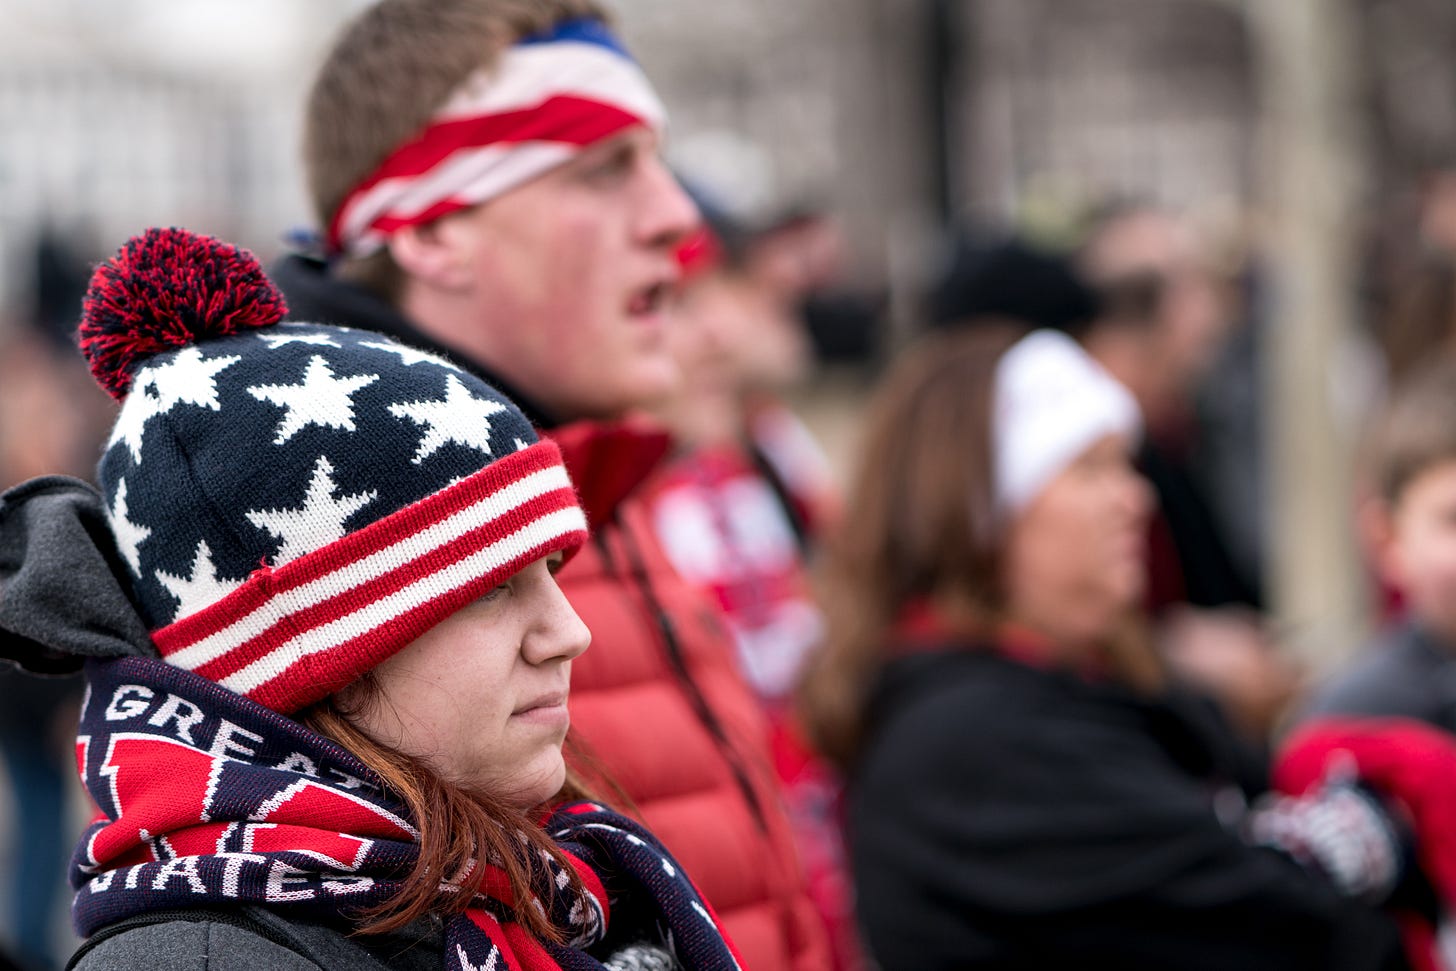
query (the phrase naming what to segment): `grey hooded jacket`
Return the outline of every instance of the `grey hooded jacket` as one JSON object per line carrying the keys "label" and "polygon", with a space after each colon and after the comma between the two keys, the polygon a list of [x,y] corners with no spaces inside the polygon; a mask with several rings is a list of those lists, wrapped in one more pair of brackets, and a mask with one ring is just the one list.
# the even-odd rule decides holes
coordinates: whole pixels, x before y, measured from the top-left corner
{"label": "grey hooded jacket", "polygon": [[340,927],[290,921],[262,907],[244,907],[235,912],[170,913],[157,922],[126,927],[118,932],[104,931],[80,950],[69,967],[81,971],[109,971],[132,968],[156,971],[326,971],[350,969],[374,971],[438,971],[443,965],[443,934],[437,921],[420,921],[396,933],[373,936],[352,936]]}

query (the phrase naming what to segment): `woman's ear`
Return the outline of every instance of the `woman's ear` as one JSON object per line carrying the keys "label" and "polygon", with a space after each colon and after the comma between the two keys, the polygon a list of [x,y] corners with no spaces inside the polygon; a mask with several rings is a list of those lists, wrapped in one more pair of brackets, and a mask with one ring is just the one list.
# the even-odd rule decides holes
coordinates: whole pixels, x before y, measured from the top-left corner
{"label": "woman's ear", "polygon": [[389,242],[391,256],[408,278],[420,284],[454,293],[467,289],[473,281],[472,264],[473,238],[463,220],[447,216],[424,225],[403,227],[392,235]]}

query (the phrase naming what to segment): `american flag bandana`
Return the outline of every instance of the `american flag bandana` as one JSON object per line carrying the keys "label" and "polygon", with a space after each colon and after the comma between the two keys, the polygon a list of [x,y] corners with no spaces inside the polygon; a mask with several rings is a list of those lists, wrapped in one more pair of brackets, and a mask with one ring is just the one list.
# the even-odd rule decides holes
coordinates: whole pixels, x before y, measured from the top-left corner
{"label": "american flag bandana", "polygon": [[506,50],[492,69],[473,72],[418,135],[395,151],[344,199],[327,230],[330,251],[358,258],[379,250],[400,228],[427,223],[494,198],[567,161],[587,147],[638,124],[659,131],[666,123],[665,109],[642,71],[604,24],[591,18],[564,21],[545,33],[529,36]]}

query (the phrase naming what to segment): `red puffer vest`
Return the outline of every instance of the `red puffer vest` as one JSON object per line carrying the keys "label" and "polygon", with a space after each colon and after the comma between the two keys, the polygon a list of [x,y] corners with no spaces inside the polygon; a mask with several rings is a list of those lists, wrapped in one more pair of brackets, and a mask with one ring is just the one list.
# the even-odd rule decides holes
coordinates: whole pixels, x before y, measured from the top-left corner
{"label": "red puffer vest", "polygon": [[830,965],[824,931],[806,891],[770,764],[767,718],[737,669],[733,646],[714,606],[677,576],[656,543],[646,507],[631,494],[668,452],[667,436],[633,426],[576,423],[546,432],[559,445],[580,494],[594,536],[557,576],[565,594],[594,635],[590,649],[574,662],[572,677],[572,735],[586,751],[577,768],[588,781],[599,781],[590,764],[594,760],[635,805],[621,807],[639,816],[679,860],[715,909],[751,971],[817,971]]}

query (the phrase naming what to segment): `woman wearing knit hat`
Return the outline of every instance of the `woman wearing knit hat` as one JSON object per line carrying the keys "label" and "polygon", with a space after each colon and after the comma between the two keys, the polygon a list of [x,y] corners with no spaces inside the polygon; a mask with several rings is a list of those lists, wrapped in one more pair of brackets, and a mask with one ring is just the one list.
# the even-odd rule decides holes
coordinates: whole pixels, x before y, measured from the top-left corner
{"label": "woman wearing knit hat", "polygon": [[0,505],[0,620],[22,664],[52,671],[87,656],[88,692],[77,742],[78,769],[101,812],[80,841],[72,867],[81,968],[736,968],[734,954],[687,877],[649,832],[585,797],[562,763],[571,660],[587,648],[590,636],[555,584],[554,569],[586,539],[585,522],[559,455],[496,390],[441,359],[359,331],[280,323],[284,304],[248,253],[183,231],[152,231],[131,241],[92,278],[80,338],[96,377],[123,405],[99,469],[100,495],[74,480],[38,479],[9,492]]}
{"label": "woman wearing knit hat", "polygon": [[[862,463],[852,483],[842,533],[829,551],[828,644],[803,680],[804,713],[813,738],[849,777],[847,824],[860,920],[868,946],[882,969],[1366,969],[1406,967],[1392,908],[1440,912],[1435,898],[1455,899],[1452,804],[1456,755],[1452,740],[1418,726],[1325,725],[1288,746],[1276,777],[1289,796],[1256,800],[1269,783],[1238,758],[1214,713],[1171,687],[1141,638],[1135,614],[1144,585],[1142,534],[1151,494],[1128,460],[1140,428],[1132,398],[1064,334],[988,328],[933,336],[905,356],[868,411]],[[1430,938],[1408,937],[1413,967],[1432,968]]]}

